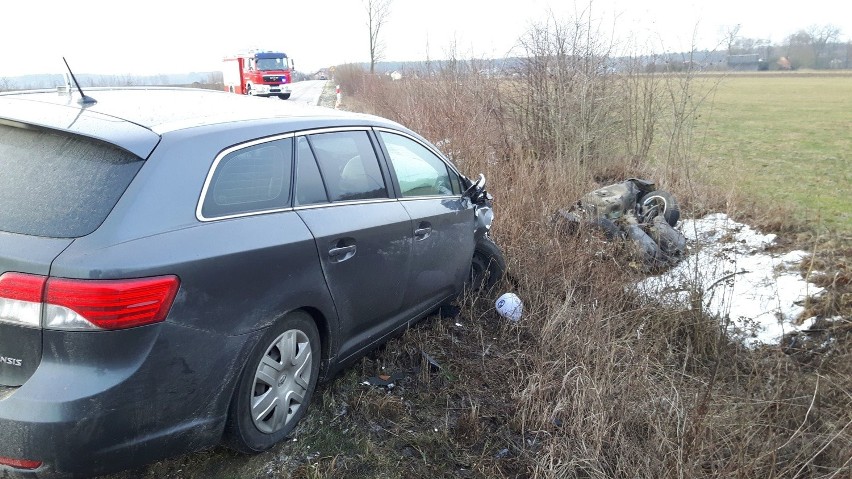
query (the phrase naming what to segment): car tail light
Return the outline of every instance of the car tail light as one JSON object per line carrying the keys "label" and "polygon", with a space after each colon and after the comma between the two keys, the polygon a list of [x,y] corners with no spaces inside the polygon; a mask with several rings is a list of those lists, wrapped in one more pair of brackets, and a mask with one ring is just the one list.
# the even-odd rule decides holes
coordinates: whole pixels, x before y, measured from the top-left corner
{"label": "car tail light", "polygon": [[17,459],[4,457],[0,457],[0,465],[10,466],[13,468],[27,470],[33,470],[38,468],[42,465],[41,461],[30,460],[24,459]]}
{"label": "car tail light", "polygon": [[38,328],[41,324],[42,298],[47,277],[11,272],[0,274],[0,322],[18,324]]}
{"label": "car tail light", "polygon": [[124,329],[163,321],[168,313],[178,289],[179,281],[175,275],[162,277],[122,280],[80,280],[53,278],[48,279],[45,293],[46,313],[45,327],[61,329]]}
{"label": "car tail light", "polygon": [[43,327],[50,329],[75,330],[112,330],[129,328],[164,321],[176,295],[180,281],[176,276],[172,276],[119,280],[87,280],[46,277],[19,273],[4,273],[0,278],[0,321],[39,327],[43,309]]}

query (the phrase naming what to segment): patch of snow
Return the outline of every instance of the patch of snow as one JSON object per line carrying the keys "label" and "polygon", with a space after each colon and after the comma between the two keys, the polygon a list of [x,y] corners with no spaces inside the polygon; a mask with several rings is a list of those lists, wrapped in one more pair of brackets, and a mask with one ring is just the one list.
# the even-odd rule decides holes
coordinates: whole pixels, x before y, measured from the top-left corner
{"label": "patch of snow", "polygon": [[750,346],[778,343],[784,334],[809,328],[813,324],[814,318],[799,322],[799,318],[805,310],[803,305],[806,298],[819,294],[823,290],[800,277],[798,264],[810,254],[803,251],[794,251],[784,254],[774,254],[766,250],[778,238],[773,234],[763,234],[747,225],[733,221],[726,214],[716,213],[700,219],[682,221],[679,230],[687,238],[689,253],[677,266],[658,276],[648,277],[637,284],[639,292],[650,297],[656,297],[669,304],[687,307],[700,301],[703,310],[725,321],[731,334]]}

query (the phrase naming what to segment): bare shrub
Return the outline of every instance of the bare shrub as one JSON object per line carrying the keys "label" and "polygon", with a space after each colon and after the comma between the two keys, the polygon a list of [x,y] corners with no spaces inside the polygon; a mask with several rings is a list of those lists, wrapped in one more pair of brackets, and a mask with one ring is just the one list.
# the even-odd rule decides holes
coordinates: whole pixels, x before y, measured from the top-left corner
{"label": "bare shrub", "polygon": [[667,74],[663,76],[665,95],[664,111],[667,121],[663,122],[665,139],[660,142],[662,151],[660,158],[662,165],[661,177],[668,183],[676,184],[682,181],[691,187],[701,179],[690,176],[696,172],[691,163],[695,158],[696,150],[695,146],[696,136],[695,122],[698,109],[710,99],[722,77],[715,78],[710,86],[697,81],[696,59],[694,49],[683,60],[682,69],[676,74]]}
{"label": "bare shrub", "polygon": [[543,23],[532,26],[520,40],[522,59],[513,91],[512,103],[526,153],[535,157],[570,163],[576,167],[613,156],[615,152],[611,147],[614,142],[616,101],[612,75],[608,75],[612,45],[606,41],[591,19],[591,8],[581,11],[576,18],[564,21],[552,15]]}
{"label": "bare shrub", "polygon": [[346,64],[335,67],[334,78],[336,82],[347,95],[360,95],[364,92],[366,80],[370,75],[359,65],[355,64]]}
{"label": "bare shrub", "polygon": [[646,67],[655,63],[656,56],[644,57],[639,54],[625,58],[619,67],[620,73],[617,77],[620,96],[619,100],[621,120],[625,153],[633,166],[648,162],[662,113],[662,99],[663,95],[661,75],[652,68]]}

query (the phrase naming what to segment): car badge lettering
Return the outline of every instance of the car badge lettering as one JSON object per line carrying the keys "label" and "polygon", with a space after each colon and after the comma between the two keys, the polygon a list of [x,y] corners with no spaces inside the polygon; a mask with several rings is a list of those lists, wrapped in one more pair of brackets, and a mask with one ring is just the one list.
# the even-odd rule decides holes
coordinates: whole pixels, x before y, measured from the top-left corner
{"label": "car badge lettering", "polygon": [[22,365],[22,361],[21,359],[3,356],[0,356],[0,364],[4,364],[12,366],[21,367]]}

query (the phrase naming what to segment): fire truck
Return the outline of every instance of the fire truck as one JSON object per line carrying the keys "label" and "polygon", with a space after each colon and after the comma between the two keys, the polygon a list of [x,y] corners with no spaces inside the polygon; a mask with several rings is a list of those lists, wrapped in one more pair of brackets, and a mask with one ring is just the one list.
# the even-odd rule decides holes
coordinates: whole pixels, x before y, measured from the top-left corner
{"label": "fire truck", "polygon": [[275,96],[287,100],[291,94],[291,73],[294,68],[293,62],[285,53],[268,51],[250,51],[250,52],[224,58],[223,78],[226,91],[239,94],[267,97]]}

